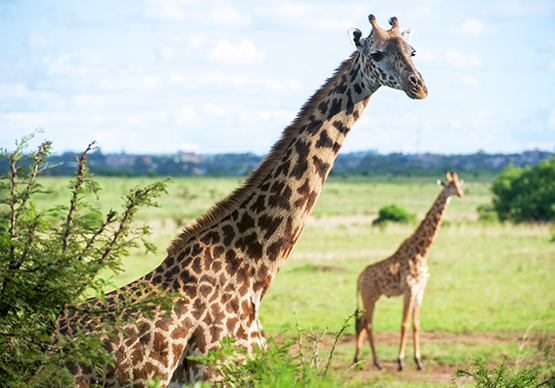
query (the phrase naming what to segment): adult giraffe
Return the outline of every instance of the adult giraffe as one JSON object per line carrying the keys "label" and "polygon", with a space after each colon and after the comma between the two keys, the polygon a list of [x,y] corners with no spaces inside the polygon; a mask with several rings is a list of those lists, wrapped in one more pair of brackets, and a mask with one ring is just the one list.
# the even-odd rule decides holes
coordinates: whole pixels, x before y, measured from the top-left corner
{"label": "adult giraffe", "polygon": [[[364,109],[371,95],[382,85],[402,90],[412,99],[422,99],[428,94],[423,80],[411,61],[415,51],[408,43],[412,30],[401,33],[396,17],[390,18],[391,29],[386,31],[379,27],[374,16],[370,15],[371,34],[365,39],[359,29],[349,29],[349,36],[356,50],[307,102],[259,167],[251,173],[243,185],[186,228],[171,244],[167,251],[167,257],[158,268],[139,279],[106,296],[108,300],[117,299],[121,292],[138,290],[140,284],[160,285],[188,296],[188,301],[180,301],[169,317],[155,310],[153,320],[141,317],[126,329],[127,334],[105,339],[107,349],[115,354],[115,368],[106,367],[106,377],[101,377],[89,368],[77,368],[76,381],[81,388],[95,382],[102,386],[141,387],[156,376],[160,378],[162,387],[177,387],[213,377],[205,367],[188,359],[189,355],[202,355],[219,346],[218,340],[228,335],[238,340],[237,345],[251,349],[254,344],[263,345],[264,341],[258,315],[261,300],[300,236],[345,137]],[[67,317],[60,322],[60,331],[71,333],[78,322],[85,331],[95,329]]]}

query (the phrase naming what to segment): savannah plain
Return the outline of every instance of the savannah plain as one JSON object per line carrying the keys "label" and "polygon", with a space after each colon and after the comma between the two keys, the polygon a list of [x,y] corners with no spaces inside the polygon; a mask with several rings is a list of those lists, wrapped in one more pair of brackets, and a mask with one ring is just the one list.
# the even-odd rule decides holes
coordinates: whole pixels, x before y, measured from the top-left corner
{"label": "savannah plain", "polygon": [[[347,387],[374,382],[377,386],[450,386],[456,368],[466,368],[476,356],[484,359],[491,368],[502,362],[515,369],[536,366],[546,370],[555,365],[555,227],[550,224],[514,224],[480,221],[476,208],[491,201],[491,178],[467,176],[463,173],[465,197],[452,199],[438,237],[428,257],[431,278],[425,291],[421,315],[421,349],[425,370],[417,372],[412,357],[412,331],[409,335],[406,357],[408,368],[401,373],[396,370],[402,308],[402,297],[380,299],[374,315],[374,326],[378,353],[385,370],[379,371],[373,367],[369,345],[363,348],[361,365],[356,369],[351,366],[355,346],[353,320],[339,338],[332,362],[336,374],[343,374]],[[325,361],[336,334],[357,306],[356,283],[359,274],[368,264],[387,258],[416,229],[417,224],[389,224],[382,228],[371,225],[380,207],[394,202],[422,219],[441,189],[435,182],[443,176],[413,178],[347,178],[331,177],[326,184],[309,222],[293,252],[271,286],[262,303],[260,317],[267,337],[296,336],[297,321],[302,329],[326,333],[320,347],[320,358]],[[121,286],[154,269],[165,258],[165,249],[183,227],[241,184],[241,178],[177,178],[169,185],[168,194],[158,198],[159,207],[142,209],[135,219],[152,227],[150,241],[158,247],[158,254],[145,255],[144,249],[136,249],[123,259],[124,271],[112,279],[114,286]],[[90,201],[104,211],[121,209],[122,198],[129,189],[152,182],[155,178],[97,177],[101,186],[100,201],[91,196]],[[53,193],[37,198],[39,207],[50,207],[57,203],[68,203],[67,178],[44,177],[40,182]]]}

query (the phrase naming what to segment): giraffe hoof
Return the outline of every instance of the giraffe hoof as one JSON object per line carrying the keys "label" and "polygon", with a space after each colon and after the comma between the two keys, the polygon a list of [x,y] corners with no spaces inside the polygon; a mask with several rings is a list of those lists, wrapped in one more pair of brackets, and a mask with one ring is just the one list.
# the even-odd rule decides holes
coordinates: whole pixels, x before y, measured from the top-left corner
{"label": "giraffe hoof", "polygon": [[401,371],[405,368],[405,364],[403,359],[398,359],[398,366],[399,364],[398,370]]}
{"label": "giraffe hoof", "polygon": [[375,359],[374,362],[375,367],[379,370],[382,370],[383,368],[377,359]]}
{"label": "giraffe hoof", "polygon": [[422,364],[421,360],[417,359],[416,362],[417,366],[417,370],[421,371],[425,369],[423,363]]}

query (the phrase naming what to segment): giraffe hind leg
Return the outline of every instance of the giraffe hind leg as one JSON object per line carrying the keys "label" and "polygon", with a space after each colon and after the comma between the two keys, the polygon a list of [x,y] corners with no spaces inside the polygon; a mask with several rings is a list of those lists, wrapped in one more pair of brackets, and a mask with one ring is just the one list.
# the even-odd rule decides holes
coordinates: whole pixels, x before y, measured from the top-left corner
{"label": "giraffe hind leg", "polygon": [[420,313],[423,296],[423,288],[417,296],[414,307],[413,316],[413,328],[414,350],[414,357],[418,370],[423,370],[424,368],[423,364],[421,360],[419,330],[420,332]]}
{"label": "giraffe hind leg", "polygon": [[405,352],[408,330],[410,323],[410,316],[414,306],[414,301],[415,299],[413,294],[409,292],[404,295],[403,315],[401,329],[401,339],[398,359],[399,371],[403,370],[406,365],[404,360]]}
{"label": "giraffe hind leg", "polygon": [[379,359],[376,352],[374,339],[372,327],[373,315],[374,310],[376,301],[374,300],[366,310],[363,315],[359,324],[360,328],[360,333],[357,339],[357,352],[355,358],[358,354],[359,349],[362,346],[363,340],[362,334],[365,330],[366,332],[371,349],[373,358],[373,362],[376,368],[380,370],[382,369]]}
{"label": "giraffe hind leg", "polygon": [[364,322],[364,312],[357,308],[355,314],[355,319],[356,341],[356,345],[355,354],[353,362],[355,364],[357,364],[359,360],[360,348],[361,350],[363,339],[362,341],[364,326],[363,328]]}

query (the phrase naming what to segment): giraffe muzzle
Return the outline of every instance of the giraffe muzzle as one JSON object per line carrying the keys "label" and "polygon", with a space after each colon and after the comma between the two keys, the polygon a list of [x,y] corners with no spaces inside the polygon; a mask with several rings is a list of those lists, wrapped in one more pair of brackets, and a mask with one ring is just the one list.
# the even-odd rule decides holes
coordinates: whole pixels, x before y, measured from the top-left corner
{"label": "giraffe muzzle", "polygon": [[402,85],[403,89],[408,96],[413,99],[423,99],[427,96],[428,92],[423,79],[420,73],[412,73],[407,77],[403,79]]}

